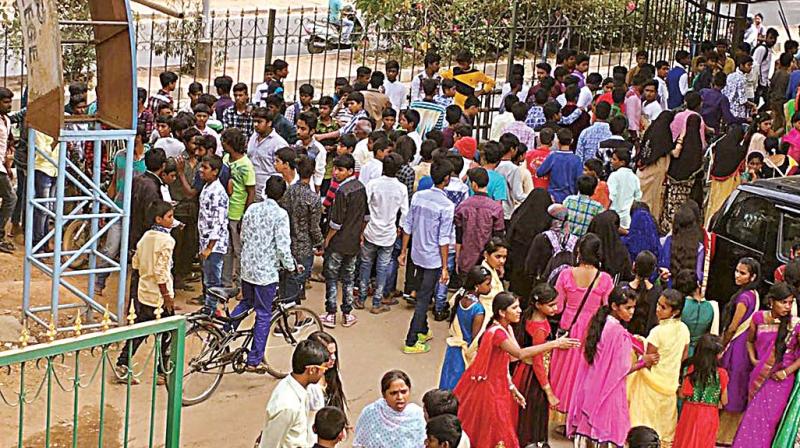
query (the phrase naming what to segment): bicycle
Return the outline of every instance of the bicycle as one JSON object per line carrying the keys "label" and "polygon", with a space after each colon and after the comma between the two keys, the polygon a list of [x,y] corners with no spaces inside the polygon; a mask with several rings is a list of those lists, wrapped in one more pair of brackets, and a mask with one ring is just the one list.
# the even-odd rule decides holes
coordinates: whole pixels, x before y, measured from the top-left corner
{"label": "bicycle", "polygon": [[[189,326],[185,339],[185,349],[182,402],[183,406],[191,406],[207,400],[221,383],[222,378],[229,365],[234,373],[240,374],[245,371],[247,354],[253,340],[253,327],[241,329],[244,320],[255,313],[253,308],[234,316],[229,313],[228,302],[239,294],[239,290],[235,288],[212,287],[208,289],[208,293],[217,298],[223,309],[223,314],[209,315],[199,311],[188,315],[187,320]],[[317,314],[310,309],[296,304],[293,298],[282,297],[279,290],[274,300],[264,355],[264,361],[267,367],[267,373],[278,379],[286,377],[291,371],[291,359],[295,346],[315,331],[323,331],[323,326]],[[207,385],[203,382],[207,379],[211,380]],[[195,387],[199,390],[196,394]]]}

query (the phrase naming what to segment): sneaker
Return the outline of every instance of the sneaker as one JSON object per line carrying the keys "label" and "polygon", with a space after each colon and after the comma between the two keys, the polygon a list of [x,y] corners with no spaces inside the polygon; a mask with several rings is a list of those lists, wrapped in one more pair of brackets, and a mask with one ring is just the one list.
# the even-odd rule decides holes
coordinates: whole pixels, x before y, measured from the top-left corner
{"label": "sneaker", "polygon": [[156,384],[160,386],[161,385],[165,385],[167,381],[167,375],[163,373],[158,373],[157,375]]}
{"label": "sneaker", "polygon": [[321,320],[323,326],[327,328],[335,328],[336,326],[336,314],[334,313],[327,313],[325,314],[320,316],[320,320]]}
{"label": "sneaker", "polygon": [[382,299],[381,302],[382,305],[390,306],[399,304],[398,300],[392,296],[387,296]]}
{"label": "sneaker", "polygon": [[430,351],[430,347],[428,344],[418,341],[415,345],[411,346],[403,346],[403,353],[408,354],[419,354],[426,353]]}
{"label": "sneaker", "polygon": [[365,309],[365,304],[363,300],[359,298],[355,298],[353,301],[353,307],[356,309],[361,310]]}
{"label": "sneaker", "polygon": [[402,297],[409,305],[416,305],[416,297],[409,294],[403,294]]}
{"label": "sneaker", "polygon": [[[112,382],[119,384],[128,384],[128,375],[129,371],[127,366],[121,366],[117,365],[114,370],[114,374],[112,378]],[[132,385],[138,385],[140,382],[140,380],[131,374],[130,380]]]}
{"label": "sneaker", "polygon": [[315,322],[311,317],[307,317],[295,323],[294,329],[298,332],[303,329],[310,326],[314,326]]}
{"label": "sneaker", "polygon": [[418,334],[418,338],[419,342],[426,343],[433,339],[433,335],[432,330],[428,329],[430,330],[425,334]]}
{"label": "sneaker", "polygon": [[370,313],[375,315],[380,314],[391,311],[391,308],[387,305],[380,305],[376,307],[373,307],[370,309]]}
{"label": "sneaker", "polygon": [[6,253],[9,254],[13,254],[15,251],[15,246],[11,241],[7,240],[2,240],[4,241],[0,241],[0,252]]}
{"label": "sneaker", "polygon": [[[284,336],[284,329],[283,325],[279,325],[274,328],[273,333],[274,335],[279,336]],[[299,332],[299,328],[295,327],[290,328],[290,334],[295,335]]]}
{"label": "sneaker", "polygon": [[342,326],[345,327],[350,327],[356,324],[358,321],[357,317],[354,315],[349,313],[347,314],[343,314],[343,319]]}

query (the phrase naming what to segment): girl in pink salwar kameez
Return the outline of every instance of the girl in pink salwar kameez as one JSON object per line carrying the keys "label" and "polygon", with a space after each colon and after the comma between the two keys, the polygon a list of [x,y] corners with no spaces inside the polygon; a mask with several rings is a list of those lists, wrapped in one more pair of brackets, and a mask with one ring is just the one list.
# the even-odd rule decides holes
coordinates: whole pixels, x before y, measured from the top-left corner
{"label": "girl in pink salwar kameez", "polygon": [[658,354],[647,354],[642,356],[636,364],[631,363],[633,348],[632,337],[623,326],[623,322],[629,322],[633,315],[637,298],[635,292],[627,289],[615,288],[609,297],[609,305],[601,307],[593,317],[590,324],[582,351],[587,363],[582,365],[577,375],[572,398],[567,416],[567,434],[575,439],[575,447],[593,446],[598,448],[623,446],[630,427],[630,420],[628,408],[626,378],[632,372],[642,368],[651,366],[658,361]]}

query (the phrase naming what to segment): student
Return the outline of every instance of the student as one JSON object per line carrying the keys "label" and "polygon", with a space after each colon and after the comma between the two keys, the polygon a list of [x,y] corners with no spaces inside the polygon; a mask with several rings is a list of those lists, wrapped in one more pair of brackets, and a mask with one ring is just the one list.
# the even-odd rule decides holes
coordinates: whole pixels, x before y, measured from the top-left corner
{"label": "student", "polygon": [[187,91],[187,95],[190,101],[183,106],[180,110],[190,113],[192,113],[194,105],[195,105],[200,97],[203,93],[203,84],[197,82],[193,82],[188,85]]}
{"label": "student", "polygon": [[446,108],[452,105],[455,105],[455,95],[457,94],[456,85],[455,81],[451,79],[442,79],[440,83],[441,94],[439,94],[435,97],[435,101],[439,104]]}
{"label": "student", "polygon": [[437,81],[442,80],[442,76],[439,75],[441,56],[434,51],[428,51],[425,56],[423,62],[423,70],[412,79],[410,91],[410,101],[416,101],[422,99],[424,95],[422,88],[422,81],[425,79],[433,79]]}
{"label": "student", "polygon": [[419,114],[419,118],[417,126],[415,130],[424,138],[430,130],[442,130],[444,127],[445,107],[435,101],[434,96],[438,90],[438,85],[436,81],[431,79],[427,79],[422,82],[424,96],[422,100],[414,101],[410,102],[409,110],[415,111]]}
{"label": "student", "polygon": [[146,105],[148,97],[148,93],[146,89],[139,87],[137,90],[137,124],[141,124],[145,127],[146,135],[150,136],[153,132],[155,125],[155,119],[154,115],[155,111],[150,110]]}
{"label": "student", "polygon": [[388,134],[395,131],[395,128],[397,123],[398,111],[390,107],[383,110],[381,117],[381,125],[380,129]]}
{"label": "student", "polygon": [[[426,421],[430,421],[438,417],[446,415],[457,418],[459,407],[459,403],[454,393],[449,390],[433,389],[425,393],[422,399],[423,405],[423,409]],[[472,446],[467,433],[461,430],[461,437],[456,448],[467,448]]]}
{"label": "student", "polygon": [[267,110],[273,115],[272,126],[278,134],[287,142],[293,142],[297,140],[296,128],[294,124],[287,119],[281,112],[284,106],[284,102],[281,96],[275,95],[271,95],[266,98]]}
{"label": "student", "polygon": [[610,204],[610,209],[615,211],[619,216],[622,229],[629,229],[631,220],[630,209],[634,202],[640,200],[642,196],[639,179],[628,166],[631,158],[630,152],[623,148],[617,148],[612,155],[611,165],[614,172],[609,176],[608,181]]}
{"label": "student", "polygon": [[305,283],[312,271],[315,250],[322,249],[323,237],[320,227],[322,209],[319,197],[311,184],[311,180],[314,173],[314,162],[306,156],[300,156],[296,164],[297,168],[296,175],[299,180],[289,186],[279,204],[286,210],[289,217],[292,255],[298,265],[303,266],[303,270],[289,275],[286,280],[284,294],[286,298],[294,299],[296,303],[305,298]]}
{"label": "student", "polygon": [[359,92],[354,92],[347,95],[347,109],[352,116],[346,124],[339,129],[317,135],[317,140],[334,139],[346,134],[352,133],[355,129],[358,122],[362,117],[366,117],[367,113],[364,109],[364,96]]}
{"label": "student", "polygon": [[364,66],[359,66],[356,70],[356,78],[353,83],[354,87],[354,91],[359,89],[355,89],[355,84],[361,84],[365,86],[369,83],[372,74],[372,70],[368,67]]}
{"label": "student", "polygon": [[656,257],[653,252],[647,250],[643,250],[636,254],[632,270],[635,276],[634,280],[621,285],[635,292],[637,296],[637,302],[633,317],[625,326],[631,334],[646,337],[650,332],[658,323],[658,319],[656,315],[657,302],[661,294],[662,288],[660,284],[655,284],[650,281],[656,269]]}
{"label": "student", "polygon": [[175,158],[181,155],[185,149],[185,145],[178,139],[172,136],[172,129],[176,122],[176,119],[163,116],[158,116],[156,119],[156,131],[158,132],[159,138],[153,143],[153,148],[163,149],[168,158]]}
{"label": "student", "polygon": [[221,138],[223,148],[227,156],[226,162],[230,171],[230,180],[225,187],[229,195],[228,214],[228,227],[230,238],[228,249],[223,266],[223,284],[229,287],[239,287],[240,260],[242,247],[241,236],[241,220],[246,210],[255,201],[256,193],[256,176],[253,164],[246,152],[246,138],[243,132],[237,128],[231,128],[224,130]]}
{"label": "student", "polygon": [[456,415],[444,414],[430,419],[427,423],[426,428],[426,435],[425,446],[429,448],[456,448],[461,446],[460,442],[463,436],[462,427]]}
{"label": "student", "polygon": [[[496,201],[504,201],[508,199],[508,187],[505,178],[495,170],[503,158],[504,149],[499,143],[490,141],[486,143],[483,150],[482,165],[488,173],[489,178],[489,182],[487,186],[487,193],[490,198]],[[471,195],[475,193],[471,191]]]}
{"label": "student", "polygon": [[342,281],[342,326],[351,327],[357,323],[357,317],[351,313],[353,305],[353,286],[355,279],[356,260],[360,247],[360,238],[363,226],[369,215],[366,190],[363,184],[354,177],[355,161],[351,155],[345,154],[334,159],[334,175],[339,184],[335,194],[335,198],[329,212],[329,228],[324,243],[325,256],[323,269],[326,286],[326,313],[320,318],[326,328],[335,328],[336,316],[337,282]]}
{"label": "student", "polygon": [[335,448],[340,442],[344,441],[347,435],[345,428],[347,421],[346,417],[343,411],[336,407],[331,406],[327,406],[317,411],[312,428],[317,437],[317,443],[311,448]]}
{"label": "student", "polygon": [[604,168],[603,177],[610,175],[613,170],[611,166],[611,160],[616,149],[621,148],[625,149],[632,153],[634,152],[634,145],[625,139],[624,135],[627,129],[627,119],[622,115],[616,115],[610,120],[609,127],[612,135],[607,139],[600,142],[598,152],[594,157],[600,159],[603,163]]}
{"label": "student", "polygon": [[431,166],[431,176],[434,184],[433,188],[416,193],[411,200],[410,210],[402,224],[403,234],[402,248],[397,262],[405,267],[410,239],[414,236],[411,251],[411,256],[417,268],[420,285],[416,298],[415,310],[406,339],[403,351],[407,354],[426,353],[431,349],[427,343],[433,336],[427,324],[427,310],[435,291],[436,282],[447,283],[449,279],[449,273],[447,269],[447,252],[452,239],[454,207],[442,189],[448,184],[453,167],[447,160],[438,160]]}
{"label": "student", "polygon": [[[449,149],[453,147],[455,143],[455,135],[456,129],[460,124],[461,118],[463,114],[461,108],[456,105],[451,105],[446,107],[445,112],[445,119],[448,125],[443,130],[443,139],[442,148]],[[471,128],[470,131],[467,135],[471,135]]]}
{"label": "student", "polygon": [[[173,206],[168,202],[157,199],[148,204],[146,221],[149,228],[137,242],[131,264],[133,271],[136,275],[137,294],[130,299],[136,312],[135,324],[150,321],[174,315],[174,298],[173,281],[170,269],[170,262],[175,243],[170,234],[174,221]],[[131,359],[145,338],[143,337],[128,340],[116,361],[114,382],[121,383],[139,384],[139,379],[133,375]],[[157,384],[162,385],[166,383],[166,366],[169,362],[170,333],[162,333],[161,353],[158,364]]]}
{"label": "student", "polygon": [[537,148],[528,150],[525,156],[525,166],[532,178],[534,188],[540,188],[547,189],[549,185],[549,176],[545,176],[541,177],[537,175],[536,171],[548,157],[551,151],[550,149],[555,139],[555,134],[552,129],[548,128],[542,130],[539,134],[539,138],[540,144]]}
{"label": "student", "polygon": [[415,173],[414,186],[415,192],[418,188],[420,179],[430,175],[431,166],[433,157],[433,152],[437,149],[436,144],[433,140],[425,140],[422,144],[419,152],[420,160],[418,164],[413,167]]}
{"label": "student", "polygon": [[748,90],[747,83],[747,78],[753,70],[753,58],[748,55],[741,55],[737,60],[737,70],[727,76],[726,84],[721,93],[728,99],[732,115],[737,118],[742,120],[746,120],[750,118],[751,112],[755,111],[756,106],[751,100]]}
{"label": "student", "polygon": [[222,118],[226,109],[234,105],[234,102],[230,96],[233,83],[233,79],[229,76],[219,76],[214,79],[214,85],[218,98],[213,110],[218,119]]}
{"label": "student", "polygon": [[583,236],[588,230],[589,225],[593,218],[604,210],[603,205],[591,198],[594,193],[597,185],[597,178],[584,174],[577,179],[577,186],[578,194],[569,196],[564,199],[563,204],[567,209],[568,213],[567,221],[570,233],[579,237]]}
{"label": "student", "polygon": [[471,95],[466,97],[463,104],[463,113],[461,121],[462,124],[473,126],[477,123],[475,123],[477,116],[480,111],[480,101],[475,95]]}
{"label": "student", "polygon": [[662,445],[658,433],[652,428],[645,426],[632,427],[629,432],[626,440],[628,448],[658,448]]}
{"label": "student", "polygon": [[[204,290],[208,292],[209,288],[222,286],[222,275],[223,259],[228,249],[228,206],[229,200],[226,190],[219,181],[218,177],[222,167],[222,161],[219,157],[212,155],[207,155],[200,164],[199,171],[201,179],[206,183],[199,196],[199,205],[198,224],[200,257],[203,267],[203,282]],[[203,312],[210,315],[216,312],[217,300],[213,295],[206,293]]]}
{"label": "student", "polygon": [[483,327],[485,316],[485,310],[479,300],[479,296],[490,293],[492,276],[489,270],[481,266],[473,266],[464,275],[464,286],[456,292],[453,299],[454,307],[450,315],[449,337],[440,376],[439,388],[448,391],[455,388],[467,366],[467,360],[473,360],[478,348],[479,335]]}
{"label": "student", "polygon": [[[360,251],[360,290],[363,297],[355,299],[354,308],[364,309],[373,263],[376,265],[376,279],[370,314],[380,314],[390,311],[389,305],[397,303],[395,299],[384,299],[383,295],[398,229],[396,223],[399,215],[399,222],[404,222],[409,208],[409,201],[407,189],[397,178],[397,174],[403,163],[403,158],[398,154],[388,153],[379,157],[376,151],[376,160],[369,163],[379,163],[382,167],[382,175],[367,183],[366,192],[368,207],[368,221],[362,235],[363,241]],[[386,139],[376,143],[375,147],[383,146]]]}
{"label": "student", "polygon": [[502,202],[507,227],[512,214],[516,207],[524,201],[527,195],[523,189],[523,182],[518,167],[516,163],[519,143],[519,140],[512,134],[503,134],[499,140],[504,152],[500,161],[495,170],[504,177],[507,187],[507,199]]}
{"label": "student", "polygon": [[420,118],[419,111],[408,109],[401,112],[399,122],[400,128],[405,131],[407,136],[411,138],[416,143],[416,154],[414,160],[413,166],[416,166],[419,162],[421,158],[421,153],[420,155],[422,140],[422,135],[417,130],[419,126]]}
{"label": "student", "polygon": [[381,137],[372,144],[373,157],[362,168],[359,174],[359,181],[366,186],[371,180],[379,178],[383,170],[383,159],[393,151],[393,145],[385,138]]}
{"label": "student", "polygon": [[501,134],[511,133],[517,137],[520,143],[524,144],[529,148],[536,148],[536,132],[531,128],[526,125],[525,121],[528,114],[528,106],[523,102],[517,102],[510,106],[510,112],[514,121],[502,128]]}
{"label": "student", "polygon": [[292,357],[292,373],[280,381],[272,392],[266,408],[266,421],[262,430],[259,448],[288,447],[307,447],[311,436],[310,431],[312,427],[308,422],[308,385],[317,384],[324,376],[326,370],[325,366],[330,356],[326,347],[319,342],[312,340],[305,340],[298,343],[294,350]]}
{"label": "student", "polygon": [[[495,85],[495,80],[482,72],[472,67],[473,57],[471,52],[467,50],[462,50],[457,53],[455,58],[457,65],[455,68],[446,71],[441,74],[443,79],[452,79],[456,81],[457,85],[461,85],[462,89],[458,91],[455,97],[455,104],[461,106],[466,110],[465,99],[471,95],[476,95],[487,94],[493,90]],[[480,85],[481,89],[477,89]]]}
{"label": "student", "polygon": [[[333,155],[334,158],[347,154],[352,156],[357,142],[356,138],[352,134],[348,134],[341,137]],[[326,211],[331,207],[334,201],[340,182],[335,176],[332,176],[331,180],[323,200],[323,206]]]}
{"label": "student", "polygon": [[263,82],[257,86],[254,92],[253,99],[253,104],[257,107],[266,107],[265,99],[268,95],[269,85],[272,81],[274,77],[275,73],[274,68],[272,64],[266,64],[264,70],[264,75]]}
{"label": "student", "polygon": [[299,87],[298,92],[299,100],[286,107],[285,117],[290,122],[296,126],[297,125],[297,121],[301,113],[316,111],[312,103],[314,95],[314,87],[309,84],[303,84]]}
{"label": "student", "polygon": [[561,202],[568,196],[577,192],[576,184],[577,178],[583,173],[581,159],[570,150],[570,146],[573,137],[572,132],[568,129],[562,129],[558,131],[557,136],[559,143],[559,150],[550,154],[547,158],[537,170],[537,176],[550,176],[550,182],[548,187],[548,191],[556,202]]}
{"label": "student", "polygon": [[[623,325],[632,318],[636,304],[636,295],[631,291],[617,287],[611,293],[608,299],[608,304],[602,307],[594,314],[589,325],[585,342],[580,347],[587,362],[581,365],[577,374],[573,396],[567,415],[567,435],[575,438],[575,443],[596,446],[604,442],[609,442],[623,447],[631,425],[630,412],[628,407],[627,376],[642,369],[650,369],[659,362],[659,353],[648,353],[640,357],[637,362],[632,363],[632,339]],[[597,397],[606,397],[598,401]]]}
{"label": "student", "polygon": [[275,95],[283,100],[285,91],[284,87],[283,80],[287,78],[289,74],[289,66],[287,62],[281,59],[275,59],[272,64],[273,72],[273,76],[268,85],[267,96]]}
{"label": "student", "polygon": [[498,141],[504,133],[503,130],[510,124],[514,123],[515,119],[512,112],[512,106],[519,102],[519,99],[514,95],[506,95],[503,102],[503,111],[499,114],[493,117],[491,129],[489,136],[490,140]]}
{"label": "student", "polygon": [[459,273],[466,273],[480,261],[483,250],[492,237],[501,235],[505,228],[505,222],[503,218],[503,209],[499,202],[491,198],[486,191],[489,183],[489,175],[486,169],[479,167],[470,169],[468,173],[469,184],[474,194],[465,200],[455,209],[454,222],[456,233],[456,250],[457,256],[456,265]]}
{"label": "student", "polygon": [[666,289],[659,298],[656,313],[660,323],[648,334],[646,349],[647,353],[658,353],[660,362],[649,369],[641,370],[632,376],[629,384],[631,424],[635,426],[642,425],[654,428],[662,441],[673,442],[677,420],[677,398],[675,392],[678,388],[682,362],[687,358],[690,335],[688,328],[680,319],[685,300],[683,294],[673,289]]}
{"label": "student", "polygon": [[274,164],[275,152],[279,149],[288,146],[287,142],[276,132],[272,125],[275,115],[264,108],[260,107],[253,110],[254,132],[248,142],[247,149],[247,153],[254,167],[256,178],[256,185],[255,189],[256,197],[256,201],[262,200],[263,196],[264,187],[268,178],[276,173]]}
{"label": "student", "polygon": [[327,150],[324,145],[314,138],[318,122],[317,117],[313,112],[301,112],[296,121],[298,139],[295,146],[299,153],[307,155],[314,163],[315,167],[312,181],[312,185],[317,193],[319,193],[325,175],[327,159]]}
{"label": "student", "polygon": [[604,210],[608,209],[610,205],[610,195],[608,185],[601,177],[604,172],[603,163],[598,159],[592,158],[584,161],[583,174],[593,177],[597,180],[597,185],[595,189],[595,193],[590,198],[601,204]]}
{"label": "student", "polygon": [[666,80],[669,92],[668,103],[668,109],[674,109],[680,107],[683,103],[684,97],[689,90],[688,77],[688,69],[690,61],[690,54],[684,50],[678,50],[675,54],[675,61],[672,68],[668,72]]}
{"label": "student", "polygon": [[248,90],[247,85],[243,83],[236,83],[233,87],[234,104],[225,110],[221,118],[224,128],[226,129],[235,127],[241,130],[248,139],[253,132],[253,119],[251,115],[252,111],[252,107],[249,103]]}
{"label": "student", "polygon": [[222,147],[220,141],[219,135],[216,131],[209,127],[207,125],[211,110],[207,105],[200,103],[194,106],[195,124],[196,122],[195,128],[199,130],[204,136],[209,136],[213,137],[217,143],[217,147],[214,154],[221,157],[223,153]]}
{"label": "student", "polygon": [[[517,417],[517,432],[519,437],[520,445],[526,447],[532,444],[538,447],[548,443],[548,430],[549,408],[557,406],[559,402],[550,385],[544,362],[544,352],[532,358],[532,363],[522,362],[518,364],[513,373],[512,381],[515,386],[525,398],[526,406],[519,409]],[[554,288],[545,282],[536,286],[532,291],[530,303],[523,313],[522,319],[523,325],[518,328],[516,335],[521,348],[544,344],[550,336],[551,329],[548,319],[557,314],[558,309],[557,300],[557,293]]]}
{"label": "student", "polygon": [[[278,205],[287,188],[285,182],[279,176],[272,176],[266,181],[265,200],[255,203],[247,209],[242,219],[241,235],[242,243],[241,267],[242,299],[234,310],[232,315],[239,315],[251,309],[255,309],[255,322],[253,326],[253,342],[248,353],[245,371],[260,374],[266,373],[267,367],[263,361],[272,312],[272,303],[277,291],[279,280],[279,269],[285,269],[290,272],[304,269],[295,263],[291,253],[290,221],[287,212]],[[314,365],[319,365],[327,361],[327,351],[323,348],[326,357]],[[302,343],[302,341],[295,352],[295,357]],[[265,444],[262,439],[262,446],[274,446]],[[277,391],[273,391],[273,399]],[[304,416],[308,409],[304,409]]]}
{"label": "student", "polygon": [[166,71],[159,74],[159,80],[161,87],[156,94],[150,96],[147,109],[157,113],[161,104],[168,104],[174,107],[174,101],[172,95],[172,93],[176,88],[178,77],[174,72]]}
{"label": "student", "polygon": [[[397,79],[400,73],[400,68],[399,63],[395,60],[390,60],[386,62],[385,71],[386,79],[384,80],[382,88],[384,93],[389,97],[391,104],[391,109],[398,111],[403,110],[405,106],[405,102],[409,92],[408,88],[401,82]],[[395,111],[395,118],[397,116]]]}

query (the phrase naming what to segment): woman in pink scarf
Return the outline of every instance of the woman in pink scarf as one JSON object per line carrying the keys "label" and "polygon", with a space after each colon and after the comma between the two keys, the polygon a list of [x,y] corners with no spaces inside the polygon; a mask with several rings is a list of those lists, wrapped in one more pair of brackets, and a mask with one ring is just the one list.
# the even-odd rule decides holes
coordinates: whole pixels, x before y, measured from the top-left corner
{"label": "woman in pink scarf", "polygon": [[783,138],[783,142],[789,143],[790,147],[787,155],[796,161],[800,161],[800,110],[791,117],[792,128]]}

